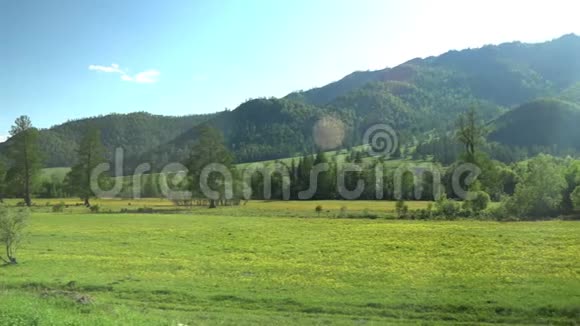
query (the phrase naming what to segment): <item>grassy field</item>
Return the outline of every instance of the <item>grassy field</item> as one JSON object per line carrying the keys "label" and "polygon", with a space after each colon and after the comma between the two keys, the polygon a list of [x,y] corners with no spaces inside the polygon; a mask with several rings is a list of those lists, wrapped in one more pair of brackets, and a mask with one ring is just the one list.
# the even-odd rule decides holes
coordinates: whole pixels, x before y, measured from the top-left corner
{"label": "grassy field", "polygon": [[198,208],[187,214],[120,214],[113,210],[141,206],[170,208],[168,202],[148,200],[144,202],[100,201],[100,205],[113,212],[108,214],[91,214],[71,201],[68,211],[51,214],[39,200],[30,221],[28,238],[19,253],[20,265],[0,268],[0,325],[102,325],[327,324],[492,323],[574,324],[580,321],[580,223],[562,221],[505,223],[470,221],[450,222],[287,217],[278,213],[288,211],[306,217],[318,203],[331,213],[345,205],[354,211],[372,208],[378,211],[392,209],[395,204],[387,202],[249,202],[246,206],[211,209]]}
{"label": "grassy field", "polygon": [[[265,201],[255,200],[244,202],[239,206],[224,207],[214,210],[208,210],[206,206],[179,207],[167,199],[95,199],[91,200],[91,205],[99,205],[101,213],[107,214],[122,213],[138,213],[142,209],[151,209],[155,212],[162,213],[185,213],[195,215],[239,216],[274,217],[338,217],[342,211],[351,217],[366,217],[365,214],[373,214],[380,218],[395,218],[394,214],[396,202],[390,201],[353,201],[335,200],[291,201]],[[50,213],[54,205],[62,203],[66,206],[63,213],[72,214],[88,213],[89,209],[83,206],[83,202],[75,198],[67,198],[63,199],[34,199],[34,212]],[[410,201],[406,204],[413,210],[426,208],[432,202],[424,201]],[[23,201],[17,199],[5,199],[7,205],[14,206]],[[320,205],[323,209],[319,215],[314,209]]]}

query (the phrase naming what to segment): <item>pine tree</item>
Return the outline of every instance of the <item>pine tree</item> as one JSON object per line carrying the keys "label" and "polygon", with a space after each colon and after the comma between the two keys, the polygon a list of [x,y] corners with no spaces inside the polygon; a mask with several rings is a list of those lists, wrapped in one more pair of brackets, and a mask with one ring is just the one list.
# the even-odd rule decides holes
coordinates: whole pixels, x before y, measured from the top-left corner
{"label": "pine tree", "polygon": [[144,183],[143,196],[147,198],[157,198],[159,197],[159,193],[157,179],[157,175],[153,174],[143,175],[144,181]]}
{"label": "pine tree", "polygon": [[292,159],[290,170],[291,194],[291,198],[294,199],[297,197],[298,189],[298,168],[294,159]]}
{"label": "pine tree", "polygon": [[37,180],[36,180],[41,168],[41,159],[38,144],[38,130],[33,127],[29,116],[22,116],[16,119],[15,123],[10,132],[11,137],[10,144],[9,158],[12,162],[12,166],[8,173],[8,178],[12,186],[18,194],[23,196],[26,206],[30,207],[32,204],[31,197],[33,189]]}
{"label": "pine tree", "polygon": [[91,176],[92,172],[97,166],[105,161],[105,150],[102,144],[99,130],[92,128],[87,131],[87,132],[82,139],[78,151],[77,149],[78,160],[77,164],[72,167],[67,179],[71,193],[79,196],[84,201],[84,205],[88,207],[90,206],[90,199],[94,194],[91,188]]}
{"label": "pine tree", "polygon": [[328,158],[324,152],[319,152],[316,157],[314,162],[314,166],[321,164],[329,164],[329,170],[322,172],[318,174],[317,184],[318,186],[316,190],[316,195],[315,195],[317,199],[328,199],[332,197],[333,193],[333,179],[332,166],[329,162]]}
{"label": "pine tree", "polygon": [[[186,165],[189,170],[188,174],[191,184],[193,194],[198,196],[202,195],[200,184],[200,177],[204,168],[210,164],[220,164],[231,170],[233,166],[233,156],[224,144],[223,135],[216,129],[205,125],[198,128],[198,137],[196,142],[192,148],[189,160]],[[223,178],[219,178],[218,173],[210,173],[206,184],[213,190],[220,192],[220,196],[223,197],[225,193],[225,186]],[[217,205],[215,199],[210,199],[210,208],[215,208]]]}

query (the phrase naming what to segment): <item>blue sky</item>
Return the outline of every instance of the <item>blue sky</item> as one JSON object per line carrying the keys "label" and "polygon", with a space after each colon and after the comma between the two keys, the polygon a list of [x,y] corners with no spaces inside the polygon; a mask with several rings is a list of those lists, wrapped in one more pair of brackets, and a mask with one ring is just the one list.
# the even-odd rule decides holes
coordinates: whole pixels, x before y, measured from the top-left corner
{"label": "blue sky", "polygon": [[199,1],[41,0],[0,0],[0,142],[6,136],[14,119],[21,114],[29,115],[36,126],[44,128],[73,119],[101,114],[145,111],[157,114],[180,115],[215,112],[228,108],[233,109],[246,99],[265,96],[283,96],[290,92],[324,85],[356,70],[380,69],[396,65],[413,58],[439,54],[451,50],[516,40],[531,42],[545,41],[569,33],[580,34],[580,25],[576,16],[580,8],[576,1],[425,1],[350,1],[278,0]]}

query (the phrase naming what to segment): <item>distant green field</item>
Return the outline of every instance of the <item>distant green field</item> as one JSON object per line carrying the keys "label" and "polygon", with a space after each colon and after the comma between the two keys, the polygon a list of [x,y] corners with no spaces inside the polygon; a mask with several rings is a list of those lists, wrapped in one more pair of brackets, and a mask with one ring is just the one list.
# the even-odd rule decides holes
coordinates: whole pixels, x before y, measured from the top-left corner
{"label": "distant green field", "polygon": [[[100,206],[100,213],[107,213],[136,212],[140,209],[151,209],[156,212],[163,213],[184,213],[196,215],[240,216],[275,217],[338,217],[342,212],[352,217],[364,217],[365,212],[375,214],[379,218],[394,218],[394,214],[396,202],[392,201],[370,201],[358,200],[354,201],[336,200],[290,201],[267,201],[253,200],[246,202],[242,202],[240,206],[221,207],[212,211],[205,206],[184,207],[175,205],[172,201],[165,199],[144,198],[146,199],[92,199],[90,204]],[[70,214],[77,214],[88,213],[89,209],[83,206],[83,202],[76,198],[65,198],[61,199],[33,199],[34,212],[45,213],[51,212],[54,205],[61,203],[66,205],[63,213]],[[433,202],[423,201],[410,201],[406,203],[411,210],[427,208]],[[22,199],[5,199],[6,204],[13,206],[17,205]],[[322,206],[322,211],[319,215],[315,210],[317,206]]]}
{"label": "distant green field", "polygon": [[[297,216],[313,211],[315,204],[321,204],[333,212],[343,205],[359,211],[374,203],[381,212],[392,208],[393,202],[250,202],[245,206],[213,209],[197,208],[187,214],[88,214],[85,208],[73,206],[63,213],[50,213],[40,204],[31,218],[28,239],[19,253],[19,266],[0,268],[0,325],[143,325],[346,324],[394,324],[417,323],[454,324],[463,323],[576,324],[580,316],[580,223],[562,221],[505,223],[469,221],[453,222],[284,217],[275,212],[295,211]],[[165,200],[150,200],[137,203],[119,200],[98,202],[106,209],[142,206],[170,208]]]}

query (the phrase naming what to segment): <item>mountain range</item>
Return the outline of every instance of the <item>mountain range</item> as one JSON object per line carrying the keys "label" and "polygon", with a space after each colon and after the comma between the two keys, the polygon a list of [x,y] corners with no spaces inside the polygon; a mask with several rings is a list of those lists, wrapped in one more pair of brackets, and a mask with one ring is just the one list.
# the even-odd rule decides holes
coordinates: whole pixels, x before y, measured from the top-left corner
{"label": "mountain range", "polygon": [[[47,167],[61,167],[73,165],[80,137],[89,125],[101,129],[103,143],[111,156],[116,147],[124,147],[129,168],[143,162],[151,162],[158,168],[169,162],[183,161],[196,137],[198,127],[204,124],[212,125],[223,132],[227,144],[239,162],[246,162],[273,159],[314,152],[320,149],[313,136],[313,130],[318,121],[328,117],[341,122],[343,141],[336,144],[337,148],[360,145],[364,131],[376,123],[388,123],[399,132],[402,142],[435,131],[449,131],[459,114],[472,107],[476,108],[478,115],[492,126],[491,140],[510,146],[555,146],[580,150],[580,134],[577,130],[580,122],[580,36],[569,34],[545,43],[530,44],[515,42],[458,51],[451,51],[439,56],[413,59],[395,67],[381,70],[355,72],[340,80],[319,88],[289,94],[283,98],[264,98],[249,100],[233,110],[213,114],[173,117],[153,115],[146,113],[116,114],[71,121],[41,131],[41,146]],[[0,156],[6,149],[9,141],[0,144]]]}

